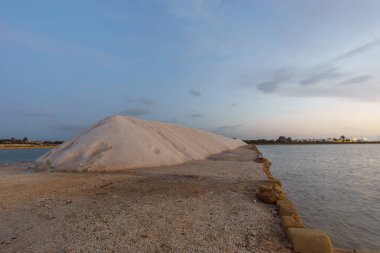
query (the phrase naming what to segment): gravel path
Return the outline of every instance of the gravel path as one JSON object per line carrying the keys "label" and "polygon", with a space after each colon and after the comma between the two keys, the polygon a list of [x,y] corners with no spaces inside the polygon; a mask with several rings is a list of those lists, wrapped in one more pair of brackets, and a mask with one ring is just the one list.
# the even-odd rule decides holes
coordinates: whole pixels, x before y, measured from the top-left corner
{"label": "gravel path", "polygon": [[105,174],[39,173],[24,174],[27,169],[18,168],[17,173],[12,173],[7,166],[0,167],[0,252],[257,252],[292,252],[280,228],[278,215],[273,207],[256,201],[255,193],[259,182],[266,179],[260,164],[254,162],[255,152],[246,146],[235,150],[212,156],[206,160],[193,162],[175,166],[135,170],[129,170],[124,173]]}

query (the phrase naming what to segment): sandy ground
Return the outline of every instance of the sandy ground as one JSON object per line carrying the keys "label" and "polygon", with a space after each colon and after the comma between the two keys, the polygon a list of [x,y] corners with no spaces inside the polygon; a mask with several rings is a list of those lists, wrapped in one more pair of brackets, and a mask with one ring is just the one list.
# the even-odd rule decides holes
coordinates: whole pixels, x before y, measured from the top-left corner
{"label": "sandy ground", "polygon": [[260,181],[266,179],[260,164],[254,162],[256,155],[252,149],[245,147],[212,156],[205,160],[192,162],[176,166],[131,170],[121,173],[104,174],[98,173],[31,173],[27,163],[0,167],[0,252],[257,252],[291,252],[290,245],[281,231],[279,217],[274,207],[257,201],[255,195]]}

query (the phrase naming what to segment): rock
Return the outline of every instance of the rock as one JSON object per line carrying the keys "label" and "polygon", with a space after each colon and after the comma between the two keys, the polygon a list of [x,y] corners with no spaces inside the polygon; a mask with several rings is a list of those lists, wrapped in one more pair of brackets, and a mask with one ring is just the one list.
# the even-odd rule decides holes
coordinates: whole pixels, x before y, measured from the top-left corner
{"label": "rock", "polygon": [[262,184],[260,185],[259,186],[259,192],[271,192],[273,189],[272,185],[268,184]]}
{"label": "rock", "polygon": [[301,219],[293,216],[281,216],[281,225],[284,232],[286,234],[288,228],[294,227],[299,228],[305,228],[305,227]]}
{"label": "rock", "polygon": [[293,250],[297,253],[334,253],[332,246],[331,240],[326,233],[319,229],[294,228],[288,228],[287,232],[287,236],[293,247]]}
{"label": "rock", "polygon": [[275,204],[276,203],[278,199],[274,193],[272,192],[258,192],[257,194],[256,192],[256,197],[260,200],[265,203],[271,204]]}
{"label": "rock", "polygon": [[297,210],[295,208],[293,204],[290,200],[284,199],[285,200],[281,200],[277,201],[277,206],[279,210],[280,216],[298,216]]}
{"label": "rock", "polygon": [[259,191],[256,195],[258,199],[266,203],[271,204],[275,204],[277,201],[282,199],[284,195],[284,192],[280,186],[276,184],[267,182],[260,185],[259,186]]}

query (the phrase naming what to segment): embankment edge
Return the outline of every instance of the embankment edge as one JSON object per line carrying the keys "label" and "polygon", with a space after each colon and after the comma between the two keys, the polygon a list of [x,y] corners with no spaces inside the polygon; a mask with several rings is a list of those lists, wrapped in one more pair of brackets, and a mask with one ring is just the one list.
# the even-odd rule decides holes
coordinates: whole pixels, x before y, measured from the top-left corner
{"label": "embankment edge", "polygon": [[294,251],[298,253],[380,253],[380,251],[364,251],[353,249],[345,249],[333,247],[330,237],[323,230],[307,228],[304,224],[296,208],[283,189],[280,181],[274,177],[270,170],[271,162],[263,156],[261,152],[256,145],[250,144],[251,148],[256,151],[257,155],[256,161],[263,164],[263,170],[268,179],[259,186],[259,191],[256,195],[258,199],[266,203],[276,205],[280,216],[281,224],[284,233],[287,237],[292,246]]}

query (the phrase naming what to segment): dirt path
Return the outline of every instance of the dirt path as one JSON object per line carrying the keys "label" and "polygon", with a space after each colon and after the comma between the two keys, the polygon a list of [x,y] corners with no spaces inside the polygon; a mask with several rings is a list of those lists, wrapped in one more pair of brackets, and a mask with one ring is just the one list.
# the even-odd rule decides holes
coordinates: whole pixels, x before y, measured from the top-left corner
{"label": "dirt path", "polygon": [[206,160],[193,162],[177,166],[135,170],[112,174],[37,173],[26,174],[26,166],[11,169],[4,166],[0,168],[0,252],[292,252],[280,228],[278,216],[273,207],[256,201],[255,194],[260,180],[266,180],[260,164],[254,162],[255,152],[246,147],[210,157]]}

